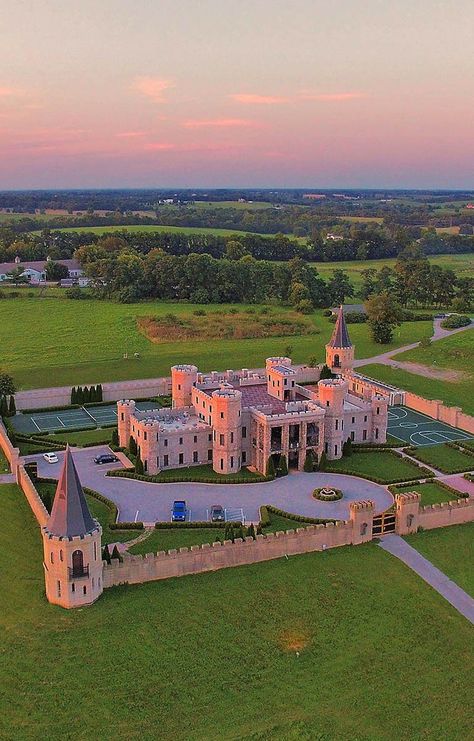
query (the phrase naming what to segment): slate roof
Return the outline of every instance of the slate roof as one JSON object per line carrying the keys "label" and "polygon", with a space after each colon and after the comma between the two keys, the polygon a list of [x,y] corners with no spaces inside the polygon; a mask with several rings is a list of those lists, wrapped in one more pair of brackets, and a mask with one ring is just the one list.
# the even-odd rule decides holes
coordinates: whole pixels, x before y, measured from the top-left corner
{"label": "slate roof", "polygon": [[63,465],[57,487],[53,505],[48,525],[48,531],[53,535],[66,537],[81,536],[94,530],[97,526],[90,513],[69,447],[66,451]]}
{"label": "slate roof", "polygon": [[347,348],[352,347],[352,345],[347,328],[344,316],[343,307],[342,304],[339,309],[336,322],[332,336],[328,344],[330,347],[339,348]]}

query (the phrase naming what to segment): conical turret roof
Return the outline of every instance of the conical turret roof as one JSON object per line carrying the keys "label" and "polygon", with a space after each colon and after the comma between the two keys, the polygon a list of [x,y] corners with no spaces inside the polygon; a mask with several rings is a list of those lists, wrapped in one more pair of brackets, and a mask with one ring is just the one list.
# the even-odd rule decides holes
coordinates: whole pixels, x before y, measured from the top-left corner
{"label": "conical turret roof", "polygon": [[48,525],[48,530],[52,535],[67,537],[81,536],[94,530],[97,526],[91,515],[84,495],[70,449],[67,447],[65,454],[64,461],[57,487],[53,505]]}
{"label": "conical turret roof", "polygon": [[335,326],[330,342],[328,343],[330,347],[337,348],[347,348],[352,347],[352,345],[347,328],[344,316],[343,307],[342,304],[339,308]]}

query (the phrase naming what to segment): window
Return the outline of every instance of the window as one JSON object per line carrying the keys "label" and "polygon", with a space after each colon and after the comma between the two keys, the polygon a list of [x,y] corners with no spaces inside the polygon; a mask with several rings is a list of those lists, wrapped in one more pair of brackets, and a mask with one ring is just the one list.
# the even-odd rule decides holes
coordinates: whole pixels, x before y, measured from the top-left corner
{"label": "window", "polygon": [[230,434],[230,443],[232,444],[234,441],[234,434],[232,431]]}
{"label": "window", "polygon": [[57,584],[57,596],[60,597],[61,597],[61,583],[58,579]]}
{"label": "window", "polygon": [[75,593],[75,585],[73,582],[71,585],[71,589],[72,593]]}
{"label": "window", "polygon": [[212,442],[212,434],[211,432],[208,436],[208,441],[211,442]]}
{"label": "window", "polygon": [[363,439],[364,441],[367,440],[367,430],[363,430]]}
{"label": "window", "polygon": [[355,422],[355,418],[356,417],[352,416],[351,421],[352,424],[356,423]]}
{"label": "window", "polygon": [[224,464],[224,462],[222,458],[220,460],[220,469],[223,470]]}
{"label": "window", "polygon": [[224,445],[225,437],[224,439],[224,434],[220,434],[219,439],[219,443],[222,447]]}
{"label": "window", "polygon": [[95,580],[93,576],[92,581],[92,589],[94,589],[95,585]]}
{"label": "window", "polygon": [[242,451],[242,463],[245,464],[246,462],[246,451]]}
{"label": "window", "polygon": [[243,426],[242,429],[242,437],[244,440],[247,436],[247,430],[246,426]]}
{"label": "window", "polygon": [[376,410],[376,414],[379,415],[380,413],[380,407],[377,407]]}
{"label": "window", "polygon": [[178,390],[181,390],[181,386],[182,385],[178,384]]}
{"label": "window", "polygon": [[220,418],[223,419],[224,419],[224,412],[220,412]]}
{"label": "window", "polygon": [[195,451],[193,453],[193,462],[196,463],[198,462],[198,453],[199,452]]}
{"label": "window", "polygon": [[364,418],[364,422],[367,422],[367,415],[365,415]]}
{"label": "window", "polygon": [[194,439],[194,443],[196,444],[198,440],[197,441],[197,437],[195,434]]}
{"label": "window", "polygon": [[234,460],[233,456],[231,456],[230,461],[230,467],[233,468],[234,466]]}
{"label": "window", "polygon": [[207,454],[208,461],[212,461],[213,453],[212,449],[208,449],[208,456]]}
{"label": "window", "polygon": [[86,595],[87,593],[87,588],[85,584],[83,587],[83,594]]}
{"label": "window", "polygon": [[[97,560],[97,544],[98,543],[94,542],[93,551],[94,549],[94,560]],[[62,561],[62,556],[61,559]]]}
{"label": "window", "polygon": [[144,431],[144,441],[148,440],[147,439],[147,433],[148,432]]}
{"label": "window", "polygon": [[50,561],[52,565],[54,562],[54,555],[52,551],[50,554]]}
{"label": "window", "polygon": [[179,453],[179,463],[180,465],[184,463],[184,455],[183,453]]}
{"label": "window", "polygon": [[121,416],[121,421],[124,421],[124,414],[122,411]]}
{"label": "window", "polygon": [[355,435],[354,431],[351,431],[351,433],[350,437],[351,441],[354,441],[355,439]]}
{"label": "window", "polygon": [[330,403],[328,399],[326,402],[326,406],[329,407]]}
{"label": "window", "polygon": [[179,439],[179,445],[182,445],[183,443],[183,439],[181,436]]}
{"label": "window", "polygon": [[285,377],[284,381],[284,385],[287,386],[287,380]]}
{"label": "window", "polygon": [[375,438],[378,439],[379,433],[379,431],[377,427],[375,430]]}
{"label": "window", "polygon": [[336,444],[334,448],[334,453],[336,457],[338,453],[338,445]]}
{"label": "window", "polygon": [[360,529],[360,534],[361,536],[365,536],[367,531],[368,525],[367,523],[362,523]]}
{"label": "window", "polygon": [[63,562],[63,551],[64,550],[60,549],[59,558],[60,556],[60,561]]}
{"label": "window", "polygon": [[144,471],[146,472],[148,468],[148,463],[146,459],[145,458],[144,465]]}
{"label": "window", "polygon": [[164,455],[163,462],[163,466],[166,467],[169,465],[169,457],[168,455]]}
{"label": "window", "polygon": [[335,421],[335,430],[338,430],[338,425],[339,421],[337,418]]}
{"label": "window", "polygon": [[167,447],[168,445],[168,439],[164,439],[164,447]]}
{"label": "window", "polygon": [[325,452],[327,455],[328,451],[328,443],[325,443]]}

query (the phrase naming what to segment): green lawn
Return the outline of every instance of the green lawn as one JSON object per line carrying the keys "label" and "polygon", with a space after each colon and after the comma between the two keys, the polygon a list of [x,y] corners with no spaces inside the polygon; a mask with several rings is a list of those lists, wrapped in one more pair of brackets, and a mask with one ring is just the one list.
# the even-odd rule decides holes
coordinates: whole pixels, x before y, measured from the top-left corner
{"label": "green lawn", "polygon": [[[56,232],[79,232],[100,234],[100,235],[123,231],[139,233],[140,232],[158,232],[173,233],[198,234],[220,236],[232,236],[234,235],[243,236],[249,233],[245,231],[207,227],[193,227],[157,225],[146,224],[142,225],[125,225],[74,227],[62,227],[53,231]],[[267,234],[258,234],[258,236],[269,237],[275,235]],[[307,242],[302,237],[299,241]],[[291,238],[291,235],[287,235]]]}
{"label": "green lawn", "polygon": [[10,473],[10,467],[8,462],[2,450],[0,448],[0,474]]}
{"label": "green lawn", "polygon": [[[429,399],[439,399],[449,406],[459,406],[468,414],[474,415],[474,397],[472,393],[473,380],[471,375],[459,382],[449,382],[445,380],[438,380],[380,364],[369,364],[358,368],[357,370],[373,378],[411,392]],[[396,360],[402,359],[402,355],[397,356]]]}
{"label": "green lawn", "polygon": [[397,360],[415,362],[436,368],[457,370],[472,374],[472,363],[474,355],[474,323],[471,328],[453,335],[442,340],[434,342],[428,347],[424,348],[420,347],[397,355]]}
{"label": "green lawn", "polygon": [[259,473],[251,471],[244,466],[237,474],[223,474],[217,473],[213,470],[212,465],[203,464],[189,467],[164,470],[159,473],[149,477],[151,480],[164,483],[170,480],[176,482],[177,480],[190,482],[209,481],[219,483],[225,483],[228,481],[232,481],[237,478],[241,479],[250,483],[261,481],[264,477]]}
{"label": "green lawn", "polygon": [[128,740],[198,741],[202,739],[295,740],[311,739],[349,741],[374,739],[427,738],[438,740],[468,738],[472,730],[469,713],[459,711],[471,706],[471,697],[465,669],[474,659],[470,625],[446,601],[400,562],[374,544],[344,548],[194,576],[108,590],[96,604],[86,609],[66,611],[45,602],[40,534],[24,499],[13,485],[1,490],[3,525],[0,534],[0,629],[2,637],[0,737],[7,739],[72,738],[82,741],[92,738]]}
{"label": "green lawn", "polygon": [[369,452],[354,452],[352,456],[326,462],[325,471],[331,471],[338,472],[351,471],[354,475],[378,477],[385,483],[403,480],[418,479],[421,475],[420,469],[410,461],[398,457],[387,451],[373,451]]}
{"label": "green lawn", "polygon": [[426,531],[404,537],[409,543],[467,592],[474,597],[474,524],[473,522],[462,525],[458,525]]}
{"label": "green lawn", "polygon": [[46,441],[50,443],[57,441],[66,442],[73,446],[82,446],[89,443],[95,443],[110,442],[114,428],[112,426],[107,428],[100,428],[75,432],[64,432],[44,436]]}
{"label": "green lawn", "polygon": [[447,445],[434,445],[436,446],[416,448],[414,453],[408,452],[422,462],[426,463],[446,473],[466,472],[474,470],[474,456]]}
{"label": "green lawn", "polygon": [[[71,384],[75,385],[169,375],[171,365],[180,362],[194,362],[204,371],[227,368],[262,367],[267,356],[286,354],[287,345],[291,345],[294,362],[306,362],[314,355],[320,363],[325,358],[325,347],[334,326],[318,310],[312,316],[317,334],[248,339],[186,341],[152,344],[137,328],[136,318],[140,316],[163,316],[171,312],[177,316],[190,315],[200,305],[155,302],[132,304],[120,304],[109,301],[87,300],[75,301],[64,298],[31,298],[21,297],[0,301],[0,346],[2,350],[2,367],[13,375],[20,388],[32,388]],[[397,329],[393,344],[382,346],[373,343],[367,325],[351,325],[350,332],[358,357],[370,357],[382,351],[412,342],[430,334],[430,322],[406,323]],[[230,305],[208,305],[205,311],[229,311]],[[244,307],[240,304],[239,309],[258,311],[258,307]],[[283,316],[287,310],[278,306]],[[139,358],[132,357],[135,352],[139,353]],[[129,359],[122,358],[126,352]]]}
{"label": "green lawn", "polygon": [[421,506],[426,506],[439,503],[448,502],[460,498],[460,496],[457,497],[454,493],[449,491],[441,486],[435,481],[421,484],[407,485],[397,488],[397,493],[417,491],[421,496]]}

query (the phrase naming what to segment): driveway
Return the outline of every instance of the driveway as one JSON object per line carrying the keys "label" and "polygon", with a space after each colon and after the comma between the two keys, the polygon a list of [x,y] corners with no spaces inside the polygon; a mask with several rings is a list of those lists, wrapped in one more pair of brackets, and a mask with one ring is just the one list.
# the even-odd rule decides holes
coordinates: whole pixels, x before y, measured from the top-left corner
{"label": "driveway", "polygon": [[[177,499],[185,499],[191,511],[191,519],[195,521],[207,520],[207,510],[214,504],[219,504],[226,508],[243,508],[247,522],[259,520],[259,505],[269,504],[290,512],[311,517],[331,518],[345,520],[349,518],[349,502],[370,498],[374,503],[376,513],[382,512],[392,505],[393,497],[384,487],[357,477],[328,473],[292,473],[288,476],[269,482],[239,485],[187,483],[167,483],[159,484],[106,476],[106,471],[121,468],[122,463],[99,466],[93,462],[93,457],[102,452],[110,452],[106,445],[93,448],[78,449],[72,452],[82,485],[103,494],[115,502],[119,509],[119,520],[151,522],[169,520],[173,501]],[[58,478],[64,452],[58,452],[59,464],[47,464],[40,455],[28,456],[25,460],[38,462],[38,474],[43,477]],[[320,502],[312,498],[312,490],[323,486],[333,486],[343,491],[343,499],[336,502]]]}

